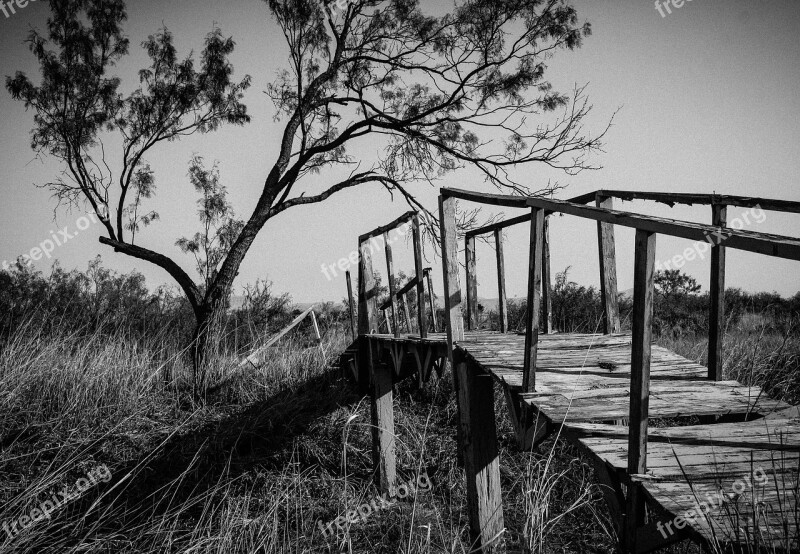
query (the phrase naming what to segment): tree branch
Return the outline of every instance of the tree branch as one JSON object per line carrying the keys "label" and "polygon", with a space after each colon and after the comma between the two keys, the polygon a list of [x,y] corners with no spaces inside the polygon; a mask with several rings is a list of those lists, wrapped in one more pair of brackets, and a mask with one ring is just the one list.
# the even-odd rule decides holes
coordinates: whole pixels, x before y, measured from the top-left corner
{"label": "tree branch", "polygon": [[167,271],[170,275],[179,285],[186,295],[194,311],[197,313],[199,309],[201,296],[198,288],[189,275],[176,263],[165,255],[150,250],[139,246],[121,242],[100,236],[99,241],[101,243],[113,247],[115,252],[122,253],[135,258],[149,262]]}

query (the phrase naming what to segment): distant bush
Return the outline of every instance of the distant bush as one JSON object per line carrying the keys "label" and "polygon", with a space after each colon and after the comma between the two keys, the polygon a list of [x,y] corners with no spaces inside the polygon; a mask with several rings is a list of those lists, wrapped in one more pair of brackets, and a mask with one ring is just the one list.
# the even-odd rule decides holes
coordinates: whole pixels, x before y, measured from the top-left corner
{"label": "distant bush", "polygon": [[17,262],[9,271],[0,271],[0,336],[7,336],[22,322],[33,322],[45,332],[55,330],[84,334],[106,333],[111,334],[123,330],[138,336],[161,333],[166,329],[181,331],[182,322],[192,319],[189,304],[164,286],[152,292],[147,289],[144,276],[137,272],[121,275],[102,266],[100,256],[90,262],[86,271],[64,271],[56,261],[49,276]]}
{"label": "distant bush", "polygon": [[[97,257],[89,263],[86,271],[66,271],[56,262],[48,276],[19,262],[6,271],[0,271],[0,340],[9,337],[22,325],[33,325],[43,334],[73,334],[85,336],[117,336],[122,332],[132,340],[168,338],[183,342],[192,335],[194,320],[190,305],[179,292],[164,286],[151,291],[147,288],[144,276],[135,271],[127,274],[119,274],[102,266],[101,258]],[[289,294],[274,295],[269,281],[258,281],[255,285],[244,287],[244,303],[224,313],[218,343],[225,351],[242,353],[287,325],[300,311],[293,307]],[[347,318],[346,310],[331,303],[318,308],[320,328],[323,332]],[[311,337],[311,326],[303,324],[298,333]]]}
{"label": "distant bush", "polygon": [[[708,292],[702,293],[695,279],[676,270],[658,271],[654,277],[655,285],[653,328],[655,334],[676,338],[682,336],[703,336],[708,335],[710,300]],[[600,291],[594,287],[580,285],[568,278],[569,266],[564,271],[557,273],[553,282],[552,299],[552,324],[558,332],[602,332],[603,310]],[[762,314],[769,322],[770,330],[785,332],[800,318],[800,292],[788,299],[774,293],[748,293],[736,287],[725,290],[725,326],[736,325],[746,314]],[[524,317],[527,309],[526,300],[509,301],[508,310],[508,325],[510,330],[525,330]],[[630,316],[632,308],[632,296],[619,295],[618,299],[623,330],[630,328]],[[499,317],[495,310],[485,315],[481,313],[481,328],[499,330]]]}

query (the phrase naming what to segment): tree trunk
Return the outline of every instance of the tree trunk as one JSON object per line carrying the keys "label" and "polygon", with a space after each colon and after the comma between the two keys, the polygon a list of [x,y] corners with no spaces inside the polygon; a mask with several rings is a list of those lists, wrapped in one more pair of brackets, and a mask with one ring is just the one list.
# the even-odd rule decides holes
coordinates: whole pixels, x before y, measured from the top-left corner
{"label": "tree trunk", "polygon": [[195,312],[196,323],[192,338],[191,348],[193,375],[193,392],[196,400],[203,400],[207,392],[211,367],[216,358],[213,354],[219,350],[221,325],[225,311],[226,302],[205,300]]}

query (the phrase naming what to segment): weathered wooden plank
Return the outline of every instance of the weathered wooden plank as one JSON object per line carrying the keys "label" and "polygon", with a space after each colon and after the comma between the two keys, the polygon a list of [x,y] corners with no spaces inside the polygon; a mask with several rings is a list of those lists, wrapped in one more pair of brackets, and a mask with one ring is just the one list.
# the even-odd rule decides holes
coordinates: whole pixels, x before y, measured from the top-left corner
{"label": "weathered wooden plank", "polygon": [[367,363],[372,376],[371,407],[372,429],[372,453],[375,472],[375,483],[379,490],[387,493],[395,489],[396,483],[396,465],[392,383],[393,379],[391,371],[385,364],[380,363],[377,359],[374,347],[370,345],[368,349]]}
{"label": "weathered wooden plank", "polygon": [[[359,246],[358,304],[358,336],[368,335],[379,330],[378,325],[377,300],[378,292],[372,264],[372,250],[368,243],[361,242]],[[359,373],[357,381],[363,392],[372,378],[367,362],[363,361],[359,366]],[[359,360],[366,360],[369,353],[364,350],[367,341],[361,341],[360,345]]]}
{"label": "weathered wooden plank", "polygon": [[411,221],[416,214],[414,211],[408,211],[387,225],[381,226],[368,233],[364,234],[359,237],[359,243],[365,242],[375,237],[380,236],[398,227],[403,224]]}
{"label": "weathered wooden plank", "polygon": [[[711,251],[710,307],[709,322],[708,365],[708,379],[713,380],[721,380],[723,375],[722,360],[722,348],[724,333],[725,312],[724,303],[725,275],[725,246],[713,240]],[[716,204],[712,205],[712,225],[722,228],[726,226],[727,206]]]}
{"label": "weathered wooden plank", "polygon": [[[526,206],[556,212],[633,228],[651,233],[660,233],[696,241],[705,241],[719,230],[712,226],[621,211],[574,204],[566,201],[533,197],[524,198],[512,196],[477,193],[455,189],[443,188],[442,195],[496,206],[521,207]],[[728,229],[725,234],[725,243],[727,247],[793,260],[800,260],[800,239],[791,237],[740,230]]]}
{"label": "weathered wooden plank", "polygon": [[[604,312],[603,314],[604,334],[618,333],[620,329],[617,283],[617,276],[614,228],[611,223],[597,221],[598,237],[601,299]],[[613,199],[598,194],[596,198],[596,206],[606,209],[613,209]]]}
{"label": "weathered wooden plank", "polygon": [[477,229],[470,230],[465,233],[465,237],[473,237],[496,232],[517,224],[529,222],[529,216],[526,214],[524,215],[501,221],[481,227]]}
{"label": "weathered wooden plank", "polygon": [[425,288],[423,262],[422,240],[419,216],[420,215],[416,214],[412,220],[412,236],[414,255],[417,305],[417,319],[419,335],[424,339],[427,335],[428,331],[427,326],[427,320],[425,312]]}
{"label": "weathered wooden plank", "polygon": [[508,306],[506,293],[505,272],[505,267],[502,230],[497,228],[494,232],[496,259],[498,282],[498,302],[499,332],[506,333],[508,329],[508,319],[507,314]]}
{"label": "weathered wooden plank", "polygon": [[478,312],[476,262],[476,241],[475,237],[467,237],[465,241],[465,259],[466,281],[467,311],[467,330],[476,330],[478,327]]}
{"label": "weathered wooden plank", "polygon": [[543,236],[542,273],[542,306],[543,310],[542,321],[542,327],[545,334],[549,334],[553,332],[552,323],[552,288],[551,273],[550,250],[550,232],[549,219],[546,215],[544,219]]}
{"label": "weathered wooden plank", "polygon": [[456,359],[455,370],[458,375],[458,388],[461,429],[461,442],[467,482],[467,500],[470,524],[471,543],[473,550],[487,553],[503,551],[504,541],[504,525],[499,464],[499,459],[494,408],[493,379],[488,375],[480,372],[462,359]]}
{"label": "weathered wooden plank", "polygon": [[389,291],[389,300],[391,304],[391,326],[394,330],[395,337],[400,337],[400,328],[398,315],[398,307],[394,274],[394,269],[391,242],[388,236],[388,232],[384,232],[383,237],[385,251],[385,255],[387,267],[387,283]]}
{"label": "weathered wooden plank", "polygon": [[632,324],[632,332],[630,422],[629,449],[630,454],[628,468],[628,473],[645,473],[647,460],[648,405],[649,401],[653,298],[656,234],[638,230],[635,239],[634,290]]}
{"label": "weathered wooden plank", "polygon": [[434,334],[437,333],[439,328],[437,318],[436,305],[435,307],[434,295],[431,276],[431,268],[426,268],[424,271],[427,283],[428,295],[429,307],[431,314],[431,321]]}
{"label": "weathered wooden plank", "polygon": [[439,196],[440,222],[440,233],[443,253],[442,258],[444,277],[445,313],[448,348],[452,350],[454,341],[461,341],[464,337],[464,329],[462,315],[462,308],[461,291],[458,272],[458,255],[456,213],[456,199],[452,197]]}
{"label": "weathered wooden plank", "polygon": [[408,334],[413,332],[412,320],[411,316],[409,303],[407,294],[403,294],[401,298],[403,306],[403,311],[405,322],[406,327]]}
{"label": "weathered wooden plank", "polygon": [[540,298],[544,221],[544,210],[534,209],[531,213],[531,219],[527,303],[527,308],[525,318],[525,340],[523,370],[523,392],[533,392],[535,388],[535,373],[536,369],[540,314]]}
{"label": "weathered wooden plank", "polygon": [[[602,190],[596,191],[605,196],[631,201],[635,199],[646,200],[651,200],[669,205],[671,207],[677,204],[685,204],[689,205],[700,204],[712,205],[719,204],[741,207],[758,207],[764,210],[800,213],[800,202],[765,198],[728,195],[722,195],[695,193],[671,193],[636,191]],[[581,203],[573,198],[572,202]]]}
{"label": "weathered wooden plank", "polygon": [[346,280],[348,299],[348,305],[350,324],[351,332],[351,336],[352,340],[355,340],[357,336],[356,319],[355,310],[353,300],[353,294],[351,276],[349,269],[346,273]]}
{"label": "weathered wooden plank", "polygon": [[359,273],[358,288],[359,292],[358,297],[358,331],[359,335],[369,334],[372,332],[377,332],[377,289],[372,264],[371,249],[365,244],[361,244],[359,250]]}
{"label": "weathered wooden plank", "polygon": [[[409,278],[409,281],[400,288],[395,291],[395,298],[399,299],[417,286],[418,286],[418,282],[416,276]],[[384,310],[389,308],[392,304],[391,297],[384,302],[384,303],[380,305],[380,309]]]}

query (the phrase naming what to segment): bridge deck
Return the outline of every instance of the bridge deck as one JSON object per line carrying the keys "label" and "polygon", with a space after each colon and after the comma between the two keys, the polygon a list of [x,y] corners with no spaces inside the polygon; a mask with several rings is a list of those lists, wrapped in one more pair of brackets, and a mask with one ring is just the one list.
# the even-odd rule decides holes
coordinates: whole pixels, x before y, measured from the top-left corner
{"label": "bridge deck", "polygon": [[[508,393],[514,393],[544,424],[549,432],[558,432],[588,454],[597,468],[600,464],[621,484],[641,483],[652,510],[661,514],[659,522],[672,524],[672,518],[683,517],[689,525],[676,524],[675,532],[705,542],[757,543],[784,550],[797,550],[800,525],[798,479],[800,468],[800,418],[795,407],[766,397],[762,390],[732,381],[706,381],[707,369],[662,347],[652,346],[649,418],[672,426],[651,428],[647,445],[647,475],[627,475],[627,468],[631,341],[629,335],[553,334],[539,336],[534,393],[521,393],[524,335],[469,331],[455,347],[471,364],[494,377]],[[439,357],[446,348],[446,337],[439,332],[424,339],[413,336],[369,335],[371,346],[383,351],[399,376],[409,364],[416,365],[423,380],[431,375],[419,353],[420,347],[433,347]],[[671,533],[658,527],[665,539]]]}

